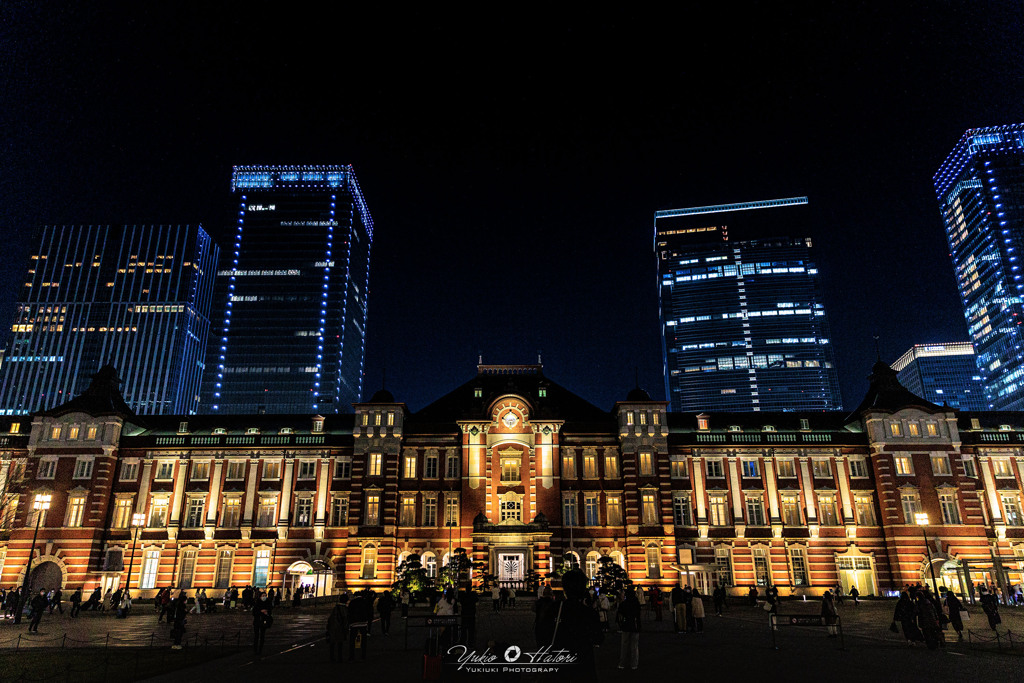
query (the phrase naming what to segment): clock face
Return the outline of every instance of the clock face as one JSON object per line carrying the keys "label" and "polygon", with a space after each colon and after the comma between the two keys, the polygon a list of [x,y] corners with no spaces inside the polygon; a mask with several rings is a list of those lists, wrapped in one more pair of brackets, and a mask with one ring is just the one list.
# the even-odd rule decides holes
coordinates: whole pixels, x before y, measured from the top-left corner
{"label": "clock face", "polygon": [[513,412],[509,411],[505,415],[502,419],[503,424],[508,428],[514,428],[518,423],[519,419]]}

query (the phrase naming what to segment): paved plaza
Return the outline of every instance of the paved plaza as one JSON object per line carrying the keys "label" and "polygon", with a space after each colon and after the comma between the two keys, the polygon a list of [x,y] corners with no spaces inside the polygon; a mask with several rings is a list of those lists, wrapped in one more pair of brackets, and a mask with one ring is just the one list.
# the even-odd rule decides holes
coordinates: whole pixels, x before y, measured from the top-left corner
{"label": "paved plaza", "polygon": [[[723,617],[708,616],[704,635],[675,635],[667,614],[661,623],[646,613],[640,640],[640,666],[637,672],[617,669],[619,636],[610,633],[597,651],[599,681],[639,680],[641,676],[676,677],[682,674],[748,676],[763,680],[924,680],[938,677],[971,680],[1024,681],[1024,648],[1007,649],[1007,637],[1002,637],[1003,650],[997,653],[995,641],[981,643],[986,649],[973,649],[966,643],[949,642],[944,651],[929,651],[922,646],[908,648],[900,636],[889,631],[893,601],[841,605],[846,649],[841,651],[839,640],[827,639],[821,627],[786,626],[777,631],[774,650],[765,612],[758,608],[732,604]],[[224,647],[225,656],[171,672],[156,680],[292,680],[307,676],[354,675],[380,681],[420,681],[424,646],[429,632],[420,625],[427,610],[414,610],[409,630],[401,618],[395,618],[390,635],[382,636],[378,624],[369,638],[368,660],[331,664],[323,636],[330,607],[326,605],[277,609],[262,658],[255,658],[249,648],[251,630],[249,614],[237,612],[190,616],[186,641],[193,647]],[[0,655],[10,655],[10,648],[45,648],[58,662],[92,646],[154,647],[157,652],[169,646],[168,626],[158,623],[150,606],[141,604],[127,621],[89,612],[77,620],[55,615],[44,618],[38,635],[26,635],[24,625],[0,624]],[[478,618],[477,651],[483,651],[489,643],[533,649],[533,602],[520,600],[520,607],[494,613],[488,601],[481,601]],[[1002,631],[1024,634],[1024,610],[1002,609]],[[993,637],[979,608],[970,608],[972,639]],[[783,602],[782,614],[817,614],[817,602]],[[487,674],[459,675],[446,668],[445,680],[498,678]],[[514,680],[545,680],[545,675],[523,674]]]}

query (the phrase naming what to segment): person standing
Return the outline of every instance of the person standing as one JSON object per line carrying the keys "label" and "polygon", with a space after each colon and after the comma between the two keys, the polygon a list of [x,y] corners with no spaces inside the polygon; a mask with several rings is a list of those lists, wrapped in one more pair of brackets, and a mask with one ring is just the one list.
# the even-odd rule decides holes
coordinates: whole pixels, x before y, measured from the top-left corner
{"label": "person standing", "polygon": [[401,614],[403,619],[408,617],[411,600],[411,594],[408,588],[403,588],[400,594],[400,598]]}
{"label": "person standing", "polygon": [[838,635],[837,630],[838,614],[831,591],[826,590],[822,597],[821,606],[821,615],[825,624],[828,638],[836,638]]}
{"label": "person standing", "polygon": [[493,609],[492,611],[496,612],[500,611],[500,606],[501,592],[497,584],[492,587],[491,594],[493,605]]}
{"label": "person standing", "polygon": [[545,645],[543,637],[543,630],[544,621],[552,604],[554,603],[553,592],[549,586],[545,586],[542,595],[535,601],[535,618],[534,631],[538,647]]}
{"label": "person standing", "polygon": [[675,634],[686,633],[687,627],[687,607],[685,603],[685,594],[683,590],[680,586],[676,585],[670,592],[670,597],[674,618],[673,625]]}
{"label": "person standing", "polygon": [[641,630],[641,610],[636,591],[630,586],[626,591],[625,599],[618,608],[617,623],[621,634],[620,639],[620,652],[618,664],[618,669],[623,669],[629,666],[631,670],[637,670],[639,661],[639,637]]}
{"label": "person standing", "polygon": [[379,597],[377,601],[377,610],[380,616],[382,634],[386,636],[389,632],[391,623],[391,616],[394,606],[394,600],[390,590],[385,590]]}
{"label": "person standing", "polygon": [[944,645],[944,641],[939,614],[929,590],[925,590],[918,593],[917,600],[918,617],[919,625],[928,649],[934,650]]}
{"label": "person standing", "polygon": [[517,594],[514,586],[509,588],[509,592],[508,596],[509,600],[509,607],[513,609],[516,607],[516,602]]}
{"label": "person standing", "polygon": [[723,613],[723,610],[726,599],[726,590],[724,586],[720,585],[713,590],[713,601],[717,616],[721,617]]}
{"label": "person standing", "polygon": [[697,634],[703,634],[704,621],[705,615],[705,610],[702,596],[697,588],[693,588],[691,598],[690,611],[692,615],[695,629]]}
{"label": "person standing", "polygon": [[349,629],[349,661],[354,660],[355,648],[359,647],[361,659],[365,661],[368,645],[369,623],[372,617],[372,599],[366,595],[366,591],[361,591],[355,595],[348,605]]}
{"label": "person standing", "polygon": [[259,588],[255,588],[253,592],[252,602],[253,624],[253,647],[254,653],[258,656],[262,654],[264,645],[266,631],[272,623],[272,617],[271,615],[272,605]]}
{"label": "person standing", "polygon": [[185,633],[185,628],[187,616],[186,594],[183,590],[174,601],[172,601],[168,618],[172,625],[170,632],[171,637],[173,640],[172,649],[177,650],[183,649],[181,643]]}
{"label": "person standing", "polygon": [[43,615],[49,604],[45,589],[40,589],[37,595],[33,597],[30,603],[30,607],[31,611],[28,631],[38,633],[39,624]]}
{"label": "person standing", "polygon": [[609,617],[611,608],[611,604],[606,592],[604,591],[597,597],[597,606],[599,619],[603,632],[608,632],[610,628],[609,623]]}
{"label": "person standing", "polygon": [[577,681],[593,681],[596,677],[596,660],[594,650],[595,645],[599,645],[603,636],[597,616],[594,610],[584,604],[584,600],[587,596],[587,577],[581,570],[574,569],[565,573],[562,578],[564,600],[550,604],[542,621],[540,632],[540,641],[542,645],[550,645],[552,650],[562,649],[577,654],[577,659],[565,671],[562,675],[570,680]]}
{"label": "person standing", "polygon": [[924,641],[923,635],[917,625],[917,609],[910,597],[908,592],[904,591],[898,601],[894,612],[893,623],[899,622],[902,628],[903,634],[906,641],[911,646],[916,642]]}
{"label": "person standing", "polygon": [[327,638],[330,661],[343,661],[344,647],[348,633],[349,626],[348,619],[348,596],[343,594],[329,616],[327,624]]}

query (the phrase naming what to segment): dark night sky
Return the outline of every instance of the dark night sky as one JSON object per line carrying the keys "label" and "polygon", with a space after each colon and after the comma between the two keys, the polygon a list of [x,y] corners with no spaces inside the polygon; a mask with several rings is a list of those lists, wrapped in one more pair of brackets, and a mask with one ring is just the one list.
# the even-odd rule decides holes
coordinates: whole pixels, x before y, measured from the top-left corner
{"label": "dark night sky", "polygon": [[652,227],[656,209],[808,195],[846,408],[855,406],[865,390],[877,333],[884,360],[891,361],[913,344],[967,338],[930,177],[966,128],[1024,121],[1024,24],[1018,2],[824,3],[701,3],[699,13],[672,15],[618,9],[606,19],[594,6],[576,11],[508,5],[406,10],[397,4],[378,16],[292,3],[56,3],[16,1],[0,4],[0,235],[0,324],[8,330],[33,231],[46,224],[201,223],[218,239],[228,232],[230,166],[245,163],[353,163],[376,223],[367,354],[367,393],[379,388],[383,366],[394,395],[415,410],[471,377],[479,351],[487,362],[533,362],[542,349],[546,374],[605,409],[633,386],[635,366],[654,397],[663,396]]}

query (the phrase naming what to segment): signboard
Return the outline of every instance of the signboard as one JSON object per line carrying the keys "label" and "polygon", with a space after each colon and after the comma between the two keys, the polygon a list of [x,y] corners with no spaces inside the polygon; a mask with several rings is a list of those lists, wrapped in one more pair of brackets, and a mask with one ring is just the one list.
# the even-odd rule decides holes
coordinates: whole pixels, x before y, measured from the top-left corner
{"label": "signboard", "polygon": [[458,625],[458,615],[444,615],[442,616],[430,616],[426,617],[425,622],[426,626],[453,626]]}
{"label": "signboard", "polygon": [[695,564],[693,556],[693,549],[683,548],[678,549],[679,557],[679,563],[683,565],[690,565]]}
{"label": "signboard", "polygon": [[790,625],[823,625],[823,618],[819,616],[790,616],[786,618]]}

